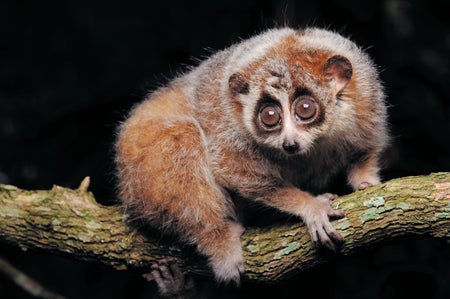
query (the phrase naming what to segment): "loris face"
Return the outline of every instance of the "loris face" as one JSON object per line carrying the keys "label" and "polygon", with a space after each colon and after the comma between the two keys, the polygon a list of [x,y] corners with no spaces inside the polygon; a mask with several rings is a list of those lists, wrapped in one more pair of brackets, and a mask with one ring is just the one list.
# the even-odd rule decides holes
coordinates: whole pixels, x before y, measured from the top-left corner
{"label": "loris face", "polygon": [[255,107],[252,124],[256,132],[257,140],[261,143],[267,146],[282,150],[285,154],[290,155],[307,152],[314,140],[314,134],[310,131],[315,126],[320,126],[324,119],[324,110],[321,101],[316,99],[307,89],[301,89],[296,91],[292,98],[279,99],[267,92],[264,92]]}
{"label": "loris face", "polygon": [[234,74],[230,77],[229,84],[232,94],[239,97],[243,108],[243,120],[245,125],[255,139],[257,143],[263,146],[278,150],[287,156],[305,153],[312,149],[316,140],[326,135],[333,122],[338,99],[351,78],[352,74],[352,65],[346,57],[326,53],[293,51],[285,56],[271,58],[259,63],[258,67],[245,70]]}

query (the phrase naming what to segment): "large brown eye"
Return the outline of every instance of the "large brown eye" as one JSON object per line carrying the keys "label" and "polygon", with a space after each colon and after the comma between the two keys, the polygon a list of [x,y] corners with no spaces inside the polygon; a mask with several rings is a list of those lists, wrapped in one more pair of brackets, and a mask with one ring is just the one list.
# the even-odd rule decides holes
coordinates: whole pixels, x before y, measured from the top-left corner
{"label": "large brown eye", "polygon": [[262,124],[270,128],[277,126],[280,123],[281,119],[281,112],[278,106],[274,105],[269,105],[267,106],[263,106],[259,112],[259,118]]}
{"label": "large brown eye", "polygon": [[314,99],[308,96],[303,96],[298,99],[295,104],[295,113],[298,118],[303,121],[307,121],[311,119],[316,115],[317,109],[317,104],[314,100]]}

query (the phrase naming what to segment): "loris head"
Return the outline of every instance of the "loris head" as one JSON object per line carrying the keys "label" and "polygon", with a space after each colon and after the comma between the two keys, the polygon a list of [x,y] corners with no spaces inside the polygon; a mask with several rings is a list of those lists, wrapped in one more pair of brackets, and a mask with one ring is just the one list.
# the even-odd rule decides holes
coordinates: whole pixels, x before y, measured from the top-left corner
{"label": "loris head", "polygon": [[342,99],[345,95],[353,74],[353,65],[347,57],[326,49],[316,49],[302,43],[301,36],[282,38],[278,44],[268,50],[265,55],[230,76],[228,82],[232,97],[242,112],[242,118],[246,128],[255,139],[257,143],[265,147],[278,150],[287,156],[299,154],[304,154],[313,149],[315,144],[321,139],[328,137],[337,126],[340,118],[350,118],[352,113],[352,104],[344,103]]}

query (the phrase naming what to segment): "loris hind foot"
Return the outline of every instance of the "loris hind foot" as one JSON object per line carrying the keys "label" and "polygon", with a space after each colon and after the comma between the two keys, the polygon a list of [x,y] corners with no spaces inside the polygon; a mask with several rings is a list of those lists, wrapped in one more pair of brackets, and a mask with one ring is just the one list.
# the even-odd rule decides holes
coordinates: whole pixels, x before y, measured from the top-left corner
{"label": "loris hind foot", "polygon": [[[180,299],[186,299],[193,298],[194,292],[194,280],[189,276],[185,276],[181,270],[176,263],[175,259],[168,257],[170,258],[163,259],[156,263],[151,266],[151,275],[157,284],[158,288],[158,292],[161,298]],[[148,274],[145,274],[144,277],[149,279]]]}

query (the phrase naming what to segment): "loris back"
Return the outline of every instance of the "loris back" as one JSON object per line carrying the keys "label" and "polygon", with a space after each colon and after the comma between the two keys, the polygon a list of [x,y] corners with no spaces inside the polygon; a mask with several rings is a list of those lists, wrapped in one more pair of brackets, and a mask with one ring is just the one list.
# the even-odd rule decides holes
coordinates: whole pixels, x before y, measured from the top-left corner
{"label": "loris back", "polygon": [[314,28],[299,30],[284,28],[267,31],[215,54],[189,72],[149,95],[141,104],[135,107],[120,128],[116,146],[120,196],[127,212],[157,228],[177,233],[181,240],[196,246],[200,253],[206,255],[218,281],[238,281],[244,269],[240,237],[243,231],[229,193],[237,194],[240,200],[255,201],[300,217],[307,226],[313,241],[332,249],[343,239],[330,223],[329,217],[344,217],[344,211],[331,209],[331,200],[337,196],[327,193],[317,194],[318,189],[322,192],[337,173],[343,170],[347,172],[349,185],[356,190],[379,183],[379,157],[389,141],[383,90],[375,67],[367,55],[351,41],[333,32]]}

